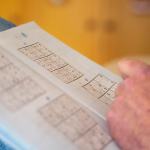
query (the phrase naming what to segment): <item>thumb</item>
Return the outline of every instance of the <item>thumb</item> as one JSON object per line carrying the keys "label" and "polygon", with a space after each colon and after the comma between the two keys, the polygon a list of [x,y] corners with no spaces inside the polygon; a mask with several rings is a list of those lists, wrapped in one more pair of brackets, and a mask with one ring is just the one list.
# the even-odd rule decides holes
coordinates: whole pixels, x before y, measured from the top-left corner
{"label": "thumb", "polygon": [[134,75],[137,73],[147,70],[150,70],[150,66],[147,64],[146,64],[143,62],[133,59],[127,58],[125,58],[121,60],[118,64],[118,68],[121,75],[123,79],[125,79]]}

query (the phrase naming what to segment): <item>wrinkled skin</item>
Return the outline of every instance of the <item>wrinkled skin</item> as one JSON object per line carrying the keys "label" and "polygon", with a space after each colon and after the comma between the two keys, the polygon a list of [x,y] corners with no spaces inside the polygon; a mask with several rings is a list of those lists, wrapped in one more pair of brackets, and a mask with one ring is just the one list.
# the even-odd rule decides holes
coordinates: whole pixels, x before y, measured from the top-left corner
{"label": "wrinkled skin", "polygon": [[118,87],[116,90],[115,95],[116,93],[116,99],[113,105],[107,115],[107,119],[109,126],[110,133],[115,140],[122,149],[123,150],[150,150],[150,66],[142,62],[135,60],[127,58],[122,60],[121,60],[118,65],[119,70],[124,80]]}

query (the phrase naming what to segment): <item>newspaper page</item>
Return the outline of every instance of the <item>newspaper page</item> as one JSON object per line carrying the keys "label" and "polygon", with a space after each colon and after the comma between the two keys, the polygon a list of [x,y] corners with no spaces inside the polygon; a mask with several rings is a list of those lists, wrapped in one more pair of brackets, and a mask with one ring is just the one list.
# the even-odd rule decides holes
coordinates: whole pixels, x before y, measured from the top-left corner
{"label": "newspaper page", "polygon": [[12,145],[17,145],[19,149],[46,150],[50,149],[61,150],[110,150],[119,150],[119,148],[109,134],[107,126],[106,117],[107,113],[115,99],[115,89],[122,80],[117,76],[75,51],[44,31],[33,22],[20,26],[10,30],[0,33],[0,108],[2,111],[0,115],[1,127],[0,132],[3,138],[7,140]]}

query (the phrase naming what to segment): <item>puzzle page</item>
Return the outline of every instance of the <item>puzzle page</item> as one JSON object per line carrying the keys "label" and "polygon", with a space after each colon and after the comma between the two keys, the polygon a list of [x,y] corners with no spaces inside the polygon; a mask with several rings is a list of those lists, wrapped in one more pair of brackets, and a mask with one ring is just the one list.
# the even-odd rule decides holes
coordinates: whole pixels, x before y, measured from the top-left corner
{"label": "puzzle page", "polygon": [[18,27],[1,33],[0,36],[2,40],[0,42],[1,46],[34,70],[48,80],[54,84],[73,97],[78,101],[101,117],[105,119],[107,114],[115,99],[115,90],[122,79],[85,57],[80,54],[64,44],[49,34],[44,31],[40,28],[33,22]]}
{"label": "puzzle page", "polygon": [[9,53],[2,48],[0,48],[0,111],[1,109],[0,118],[0,142],[1,146],[5,149],[16,150],[47,150],[51,149],[60,150],[107,150],[115,143],[109,134],[106,125],[106,121],[91,111],[86,108],[81,104],[62,90],[60,89],[24,64],[18,60]]}
{"label": "puzzle page", "polygon": [[[9,67],[8,69],[2,66],[1,78],[4,79],[3,74],[7,76],[0,87],[2,100],[1,103],[6,107],[13,112],[19,112],[19,110],[30,110],[28,116],[32,110],[34,115],[40,115],[43,120],[45,119],[44,124],[47,128],[53,128],[64,136],[79,149],[87,149],[87,147],[92,150],[103,149],[109,150],[109,146],[112,144],[111,150],[117,149],[118,148],[113,141],[109,143],[109,138],[103,141],[94,147],[93,144],[86,145],[86,140],[90,143],[95,143],[95,141],[100,140],[102,135],[98,132],[96,136],[96,130],[101,132],[101,127],[91,124],[89,132],[85,132],[81,131],[83,125],[80,126],[80,122],[77,118],[77,116],[83,115],[83,119],[86,115],[85,111],[74,112],[72,116],[69,110],[70,108],[64,109],[57,98],[64,93],[93,113],[98,116],[98,120],[103,119],[100,122],[103,128],[108,131],[106,120],[106,116],[115,99],[115,90],[122,79],[116,75],[105,69],[77,52],[47,33],[33,22],[32,22],[1,33],[0,34],[0,45],[9,53],[35,72],[34,76],[39,75],[41,79],[37,78],[35,82],[33,77],[26,75],[26,71],[23,73],[20,69],[20,71],[13,65],[4,60],[3,64]],[[48,90],[51,94],[45,96],[43,93],[48,92],[41,85],[45,79],[44,86],[48,84],[53,85],[52,90]],[[44,95],[45,97],[45,101],[50,101],[54,100],[55,103],[44,104],[44,102],[42,101],[35,101]],[[79,125],[79,129],[75,129],[74,124],[70,124],[72,121]],[[44,150],[44,144],[37,143],[38,146]],[[77,109],[77,105],[76,104],[72,110]],[[92,140],[88,138],[89,136],[93,137]],[[35,121],[39,120],[39,117],[36,118]],[[51,111],[46,110],[50,107]],[[55,106],[60,108],[56,110]],[[55,143],[53,139],[51,144]],[[68,127],[72,128],[67,131]],[[37,102],[37,105],[32,105]],[[4,92],[10,93],[8,95]],[[90,117],[87,118],[87,122],[88,120]],[[104,134],[104,138],[105,139],[105,132]],[[55,130],[47,130],[51,131]]]}

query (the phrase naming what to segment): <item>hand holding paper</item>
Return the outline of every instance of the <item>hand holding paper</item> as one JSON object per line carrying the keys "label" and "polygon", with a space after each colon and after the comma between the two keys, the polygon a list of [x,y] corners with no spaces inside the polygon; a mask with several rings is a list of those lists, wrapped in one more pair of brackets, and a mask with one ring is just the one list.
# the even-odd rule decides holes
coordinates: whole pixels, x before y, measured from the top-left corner
{"label": "hand holding paper", "polygon": [[124,150],[149,150],[150,148],[150,143],[149,145],[150,137],[150,121],[149,117],[150,109],[150,67],[146,64],[142,62],[136,60],[130,59],[124,59],[118,64],[119,70],[124,80],[118,87],[116,90],[116,99],[113,106],[112,107],[107,116],[108,121],[111,134],[118,143],[122,148]]}

